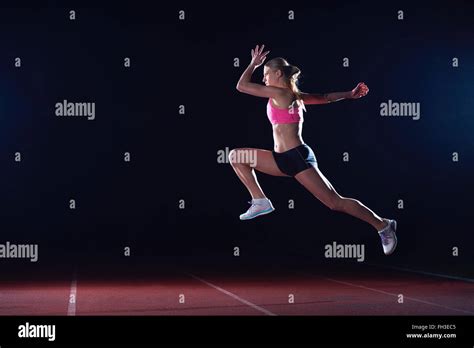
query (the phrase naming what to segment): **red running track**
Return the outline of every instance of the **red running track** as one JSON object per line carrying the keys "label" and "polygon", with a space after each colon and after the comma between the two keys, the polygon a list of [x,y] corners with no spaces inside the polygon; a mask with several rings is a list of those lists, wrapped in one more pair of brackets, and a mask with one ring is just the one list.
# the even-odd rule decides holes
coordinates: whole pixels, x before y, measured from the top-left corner
{"label": "red running track", "polygon": [[[0,281],[0,316],[23,315],[62,315],[107,316],[124,315],[128,316],[185,315],[231,315],[235,316],[248,315],[474,315],[474,279],[452,279],[406,271],[364,266],[353,271],[339,272],[320,271],[245,275],[229,272],[225,275],[207,272],[194,272],[164,275],[141,279],[94,279],[78,272],[75,280],[72,274],[69,279],[50,281]],[[75,301],[69,301],[74,294]]]}

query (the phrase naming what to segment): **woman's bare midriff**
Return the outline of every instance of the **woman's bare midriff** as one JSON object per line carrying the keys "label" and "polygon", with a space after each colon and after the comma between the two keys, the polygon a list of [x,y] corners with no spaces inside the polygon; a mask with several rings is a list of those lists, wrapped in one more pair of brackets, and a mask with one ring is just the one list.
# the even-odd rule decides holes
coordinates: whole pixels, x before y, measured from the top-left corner
{"label": "woman's bare midriff", "polygon": [[302,131],[302,122],[300,121],[299,123],[281,124],[276,124],[272,125],[273,129],[274,151],[279,153],[287,151],[304,143],[301,135]]}

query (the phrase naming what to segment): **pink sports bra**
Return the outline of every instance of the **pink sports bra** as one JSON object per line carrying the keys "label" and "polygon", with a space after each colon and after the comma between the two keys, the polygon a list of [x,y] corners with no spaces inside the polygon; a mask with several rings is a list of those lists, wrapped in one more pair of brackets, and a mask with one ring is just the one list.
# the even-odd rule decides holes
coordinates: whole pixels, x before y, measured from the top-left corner
{"label": "pink sports bra", "polygon": [[270,97],[267,106],[267,115],[269,119],[272,124],[282,124],[297,123],[301,120],[303,120],[303,111],[302,107],[295,102],[286,109],[275,108],[272,104]]}

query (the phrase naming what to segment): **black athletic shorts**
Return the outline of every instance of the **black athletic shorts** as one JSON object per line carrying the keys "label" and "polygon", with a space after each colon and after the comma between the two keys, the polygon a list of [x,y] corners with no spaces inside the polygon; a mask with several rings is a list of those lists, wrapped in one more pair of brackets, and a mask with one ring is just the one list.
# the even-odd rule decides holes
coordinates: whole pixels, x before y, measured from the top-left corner
{"label": "black athletic shorts", "polygon": [[279,169],[284,173],[290,176],[294,176],[305,169],[310,168],[317,165],[317,161],[314,152],[307,144],[303,144],[284,152],[280,153],[272,151],[274,158]]}

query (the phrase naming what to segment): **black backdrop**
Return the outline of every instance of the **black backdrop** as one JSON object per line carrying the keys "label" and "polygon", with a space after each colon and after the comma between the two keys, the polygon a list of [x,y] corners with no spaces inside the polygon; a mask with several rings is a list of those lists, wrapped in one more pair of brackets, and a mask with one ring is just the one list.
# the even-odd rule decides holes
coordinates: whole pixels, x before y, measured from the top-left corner
{"label": "black backdrop", "polygon": [[[4,5],[0,13],[1,68],[0,91],[0,229],[2,242],[39,244],[39,263],[16,260],[1,260],[3,270],[20,267],[31,272],[106,264],[112,269],[133,263],[139,267],[198,266],[224,270],[237,264],[254,267],[271,265],[309,267],[324,261],[324,245],[333,242],[366,244],[366,262],[418,266],[428,270],[467,274],[472,267],[471,180],[474,167],[473,110],[474,43],[473,6],[467,2],[414,3],[410,2],[292,2],[285,5],[270,2],[205,4],[181,1],[166,5],[137,2],[106,4],[68,4],[56,3]],[[269,57],[283,56],[303,70],[300,88],[307,92],[347,91],[363,80],[371,90],[366,98],[308,107],[302,138],[314,149],[320,168],[341,195],[357,198],[382,216],[398,219],[400,244],[395,255],[386,258],[373,227],[348,215],[330,211],[294,180],[257,174],[262,187],[277,209],[274,214],[242,223],[237,217],[247,209],[250,197],[228,163],[218,163],[218,152],[238,147],[273,148],[271,128],[265,113],[266,100],[239,93],[234,85],[249,62],[251,48],[262,43],[271,50]],[[63,100],[96,103],[96,120],[77,117],[56,117],[54,104]],[[380,104],[389,101],[421,103],[421,118],[380,116]],[[69,209],[69,199],[76,199],[76,210]],[[233,257],[234,246],[240,247],[240,258]],[[132,59],[130,68],[124,67],[124,57]],[[342,66],[344,56],[350,58],[350,67]],[[131,247],[131,257],[123,256],[126,246]],[[459,247],[459,257],[452,256],[452,247]],[[255,72],[255,81],[261,81],[261,68]],[[69,20],[70,10],[76,10],[76,20]],[[15,152],[21,152],[22,162],[15,162]],[[131,162],[124,162],[124,152],[130,152]],[[343,162],[343,152],[349,152],[350,162]],[[178,20],[180,9],[185,11],[185,21]],[[14,66],[16,57],[21,57],[21,68]],[[288,20],[288,11],[294,11],[295,20]],[[294,200],[295,209],[288,209],[288,200]],[[459,67],[453,67],[453,57],[459,58]],[[460,155],[457,163],[452,160],[454,151]],[[240,58],[240,67],[234,67],[234,58]],[[398,11],[403,10],[404,20],[398,20]],[[185,115],[179,113],[179,105],[185,106]],[[178,209],[182,198],[186,209]],[[405,208],[397,208],[401,198]]]}

